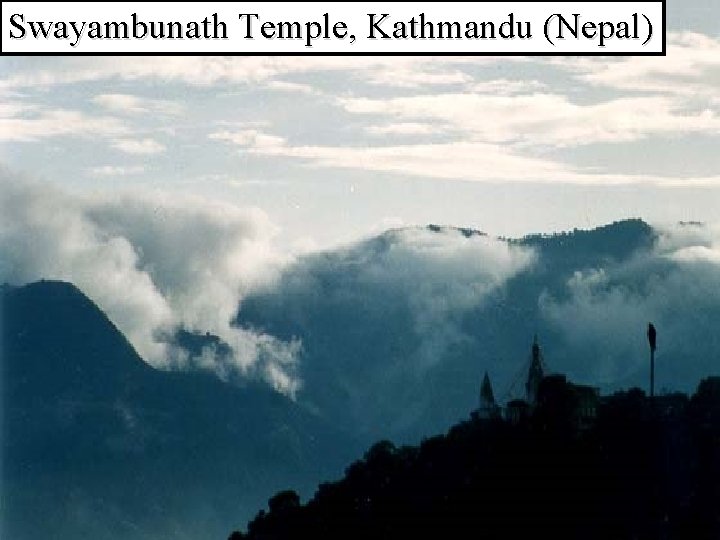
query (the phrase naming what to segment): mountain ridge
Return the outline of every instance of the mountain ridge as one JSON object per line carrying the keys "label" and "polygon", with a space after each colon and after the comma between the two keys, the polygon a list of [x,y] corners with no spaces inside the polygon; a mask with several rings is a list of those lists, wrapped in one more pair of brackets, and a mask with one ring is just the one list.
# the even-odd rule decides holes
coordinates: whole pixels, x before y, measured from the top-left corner
{"label": "mountain ridge", "polygon": [[[259,383],[237,387],[223,382],[210,373],[161,372],[145,364],[97,306],[71,284],[47,281],[16,288],[3,287],[1,302],[3,311],[2,340],[3,419],[2,428],[3,484],[2,536],[20,540],[44,537],[148,540],[169,535],[189,540],[209,533],[222,534],[239,512],[249,512],[272,491],[289,481],[308,490],[317,479],[340,472],[342,456],[350,457],[357,446],[349,436],[313,416],[277,392]],[[38,513],[47,517],[42,520],[32,519]]]}
{"label": "mountain ridge", "polygon": [[[549,235],[528,235],[517,240],[497,239],[461,228],[433,226],[400,228],[333,250],[305,255],[284,270],[274,288],[247,295],[238,311],[235,325],[257,329],[287,340],[299,335],[304,344],[298,368],[303,384],[297,399],[339,424],[353,424],[372,441],[387,435],[405,442],[419,441],[430,425],[435,432],[457,420],[471,406],[484,370],[490,371],[503,391],[527,356],[533,334],[539,334],[554,367],[582,381],[598,383],[607,390],[636,385],[645,378],[639,355],[645,350],[643,333],[630,334],[630,328],[643,328],[652,317],[677,334],[673,346],[680,347],[680,330],[669,306],[653,288],[666,283],[680,303],[685,301],[680,283],[686,267],[657,249],[661,233],[640,219],[628,219],[590,230],[577,230]],[[708,370],[699,366],[685,376],[665,379],[686,381],[684,390]],[[616,311],[615,320],[630,316],[634,319],[615,329],[601,313]],[[702,300],[713,314],[720,310],[720,299],[712,296]],[[594,340],[588,353],[579,336],[588,333],[593,325],[599,330],[586,338]],[[713,345],[699,341],[701,358]],[[614,345],[604,335],[619,334],[623,338]],[[587,319],[585,327],[570,329]]]}

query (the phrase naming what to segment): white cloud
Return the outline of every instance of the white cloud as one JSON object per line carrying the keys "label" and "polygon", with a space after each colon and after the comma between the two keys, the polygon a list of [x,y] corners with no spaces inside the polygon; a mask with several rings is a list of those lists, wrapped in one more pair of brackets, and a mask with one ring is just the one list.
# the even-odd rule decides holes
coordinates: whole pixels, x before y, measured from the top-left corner
{"label": "white cloud", "polygon": [[211,138],[243,147],[247,153],[265,156],[294,158],[303,160],[316,167],[351,168],[373,171],[383,171],[422,176],[450,179],[494,180],[500,179],[511,180],[527,179],[530,170],[534,178],[567,177],[568,171],[552,162],[515,155],[499,146],[480,143],[453,143],[394,146],[359,147],[291,146],[286,144],[284,139],[252,130],[238,132],[223,132],[212,134]]}
{"label": "white cloud", "polygon": [[416,65],[402,66],[404,65],[382,67],[367,74],[367,82],[377,85],[405,88],[418,88],[428,86],[462,85],[473,81],[471,76],[459,70],[450,70],[442,68],[428,69],[434,62],[430,61],[426,66]]}
{"label": "white cloud", "polygon": [[94,176],[124,176],[141,174],[145,172],[145,167],[141,165],[131,166],[105,165],[90,168],[88,172]]}
{"label": "white cloud", "polygon": [[[0,281],[21,284],[44,278],[65,280],[74,283],[103,309],[148,363],[160,368],[202,366],[224,376],[234,373],[262,377],[282,392],[293,394],[299,385],[293,369],[300,342],[281,342],[269,335],[230,326],[242,297],[255,288],[268,286],[285,260],[274,251],[271,242],[275,229],[262,212],[183,195],[140,192],[111,197],[77,197],[47,185],[31,184],[3,172],[0,182],[0,250],[4,254],[0,266]],[[228,358],[215,355],[212,350],[203,350],[199,358],[191,358],[169,338],[179,328],[201,333],[209,332],[218,336],[231,347],[232,355]]]}
{"label": "white cloud", "polygon": [[320,93],[310,85],[280,80],[271,80],[265,84],[265,87],[271,90],[282,92],[297,93],[309,95]]}
{"label": "white cloud", "polygon": [[720,93],[720,39],[696,33],[687,32],[683,33],[671,33],[668,37],[668,55],[661,57],[631,57],[616,59],[607,58],[555,61],[561,65],[566,65],[577,72],[581,80],[592,84],[628,91],[654,92],[664,94],[701,95],[717,97]]}
{"label": "white cloud", "polygon": [[240,146],[248,153],[260,156],[298,159],[310,166],[324,168],[344,168],[395,173],[406,175],[439,179],[456,179],[481,182],[512,181],[533,182],[551,182],[600,185],[615,185],[635,183],[644,183],[675,187],[695,185],[720,185],[720,176],[698,177],[674,177],[610,174],[601,171],[584,169],[548,159],[526,156],[507,146],[477,142],[458,142],[385,146],[294,146],[287,144],[283,138],[265,134],[256,130],[244,130],[239,132],[222,132],[211,135],[211,138]]}
{"label": "white cloud", "polygon": [[356,114],[389,117],[401,122],[433,122],[463,132],[473,140],[494,143],[509,143],[542,146],[574,146],[602,142],[623,142],[635,140],[654,134],[707,133],[720,133],[720,117],[710,109],[688,110],[684,103],[668,97],[630,97],[589,104],[572,103],[566,96],[550,94],[535,94],[508,96],[473,93],[452,93],[383,99],[347,98],[339,100],[347,111]]}
{"label": "white cloud", "polygon": [[286,75],[305,73],[347,72],[374,83],[396,86],[415,87],[427,84],[455,84],[469,81],[468,77],[460,71],[450,70],[446,66],[471,64],[476,65],[528,61],[522,58],[464,57],[431,57],[343,56],[309,57],[276,56],[272,57],[203,57],[105,57],[53,59],[53,64],[38,68],[30,67],[5,79],[2,88],[46,87],[55,85],[118,79],[128,81],[149,80],[205,86],[219,84],[239,84],[265,82],[278,79]]}
{"label": "white cloud", "polygon": [[381,171],[444,179],[493,180],[514,180],[563,178],[568,176],[568,170],[553,162],[516,155],[497,145],[478,143],[445,143],[396,146],[361,147],[284,146],[254,147],[249,151],[256,154],[271,156],[289,157],[302,159],[317,167],[354,168],[371,171]]}
{"label": "white cloud", "polygon": [[478,82],[475,82],[467,86],[468,91],[476,93],[484,93],[500,95],[504,95],[525,94],[541,92],[547,92],[548,85],[536,80],[500,79],[496,79]]}
{"label": "white cloud", "polygon": [[102,107],[110,110],[114,112],[129,114],[141,114],[156,113],[170,115],[176,115],[182,113],[183,107],[179,104],[171,101],[146,98],[128,94],[100,94],[93,97],[93,102]]}
{"label": "white cloud", "polygon": [[[658,91],[666,93],[687,93],[702,87],[707,92],[717,93],[717,84],[703,80],[717,67],[720,46],[717,38],[690,32],[670,32],[668,36],[668,57],[590,58],[543,59],[520,57],[375,57],[371,56],[349,57],[149,57],[135,58],[113,57],[77,58],[69,57],[31,64],[6,78],[0,85],[0,90],[49,87],[55,85],[117,80],[174,82],[202,86],[225,84],[264,84],[266,88],[310,94],[316,91],[307,84],[283,80],[288,75],[343,72],[365,82],[382,86],[411,89],[452,85],[465,87],[468,91],[506,95],[546,90],[546,83],[540,81],[504,78],[481,81],[464,69],[533,62],[550,64],[577,76],[581,82],[609,86],[617,89]],[[150,107],[149,103],[162,104],[162,100],[136,102],[137,97],[123,94],[105,94],[112,97],[99,98],[99,102],[133,111]],[[680,84],[667,84],[674,79]]]}
{"label": "white cloud", "polygon": [[[373,345],[362,345],[363,340],[373,338],[386,321],[401,332],[409,330],[410,335],[397,334],[397,340],[410,346],[409,353],[354,359],[367,366],[368,372],[357,365],[349,367],[345,358],[327,367],[333,374],[332,386],[352,388],[357,398],[364,392],[390,392],[388,399],[413,376],[420,376],[445,359],[448,350],[471,339],[461,323],[469,312],[482,308],[489,297],[503,287],[509,279],[531,268],[537,262],[534,250],[478,234],[451,228],[436,227],[432,229],[417,227],[383,232],[380,236],[336,250],[308,256],[289,267],[275,294],[283,295],[277,300],[289,309],[302,311],[295,316],[300,321],[320,315],[323,309],[329,309],[343,317],[368,319],[358,330],[340,327],[328,341],[348,339],[353,350],[347,352],[352,358],[358,349],[373,351]],[[344,366],[350,370],[361,369],[363,375],[349,381]],[[357,420],[367,423],[368,417],[362,413]],[[318,331],[310,322],[309,332]],[[369,404],[354,403],[359,409]],[[342,348],[332,353],[342,356]],[[377,377],[366,378],[374,372]],[[379,350],[387,351],[381,344]]]}
{"label": "white cloud", "polygon": [[19,116],[24,113],[31,111],[38,107],[35,105],[24,102],[18,99],[6,99],[0,102],[0,118],[10,118]]}
{"label": "white cloud", "polygon": [[244,130],[232,131],[226,130],[210,134],[209,138],[213,140],[217,140],[231,143],[243,147],[251,147],[260,151],[284,145],[285,139],[281,137],[264,133],[256,129],[242,129]]}
{"label": "white cloud", "polygon": [[148,155],[161,153],[165,151],[167,147],[151,138],[145,138],[143,139],[119,139],[111,143],[113,147],[125,153],[131,154]]}
{"label": "white cloud", "polygon": [[12,110],[5,110],[12,116],[0,118],[0,140],[28,142],[40,140],[46,138],[63,136],[92,137],[96,136],[105,137],[124,135],[130,130],[114,117],[106,117],[90,116],[79,111],[58,109],[45,111],[39,110],[35,111],[29,116],[16,116],[23,111],[19,107]]}
{"label": "white cloud", "polygon": [[[720,185],[712,160],[702,161],[720,131],[718,39],[698,34],[669,34],[669,57],[602,58],[368,57],[286,57],[118,58],[114,57],[34,59],[13,67],[0,85],[0,96],[9,96],[0,136],[8,140],[37,140],[49,136],[88,133],[118,150],[139,156],[162,152],[197,152],[196,165],[212,155],[202,151],[211,125],[210,141],[231,143],[242,149],[242,157],[231,156],[220,166],[247,166],[242,175],[265,177],[269,160],[282,159],[291,167],[341,168],[427,178],[487,181],[562,182],[600,185],[628,183],[643,183],[667,186]],[[45,109],[54,101],[83,101],[92,113],[115,111],[116,117],[93,117],[85,108],[78,118],[48,118]],[[162,111],[174,104],[160,98],[158,87],[186,103],[187,118],[167,118]],[[653,158],[655,138],[678,165],[665,175]],[[683,177],[678,171],[685,158],[699,162],[686,170],[701,171],[694,177]],[[184,144],[170,145],[168,137],[178,137]],[[695,139],[701,144],[683,154]],[[79,163],[85,172],[95,163]],[[654,175],[638,173],[647,170],[660,171]],[[49,92],[53,85],[69,85]]]}
{"label": "white cloud", "polygon": [[409,228],[386,233],[391,247],[379,256],[369,257],[359,276],[360,284],[403,293],[414,317],[414,329],[420,341],[414,362],[421,371],[440,361],[448,348],[469,338],[460,330],[458,322],[466,312],[481,306],[489,294],[503,286],[508,279],[529,268],[537,261],[534,251],[481,235],[467,235],[456,229],[444,228],[431,231],[426,228]]}
{"label": "white cloud", "polygon": [[435,125],[426,123],[408,122],[395,123],[373,126],[368,126],[365,131],[372,135],[433,135],[442,132],[442,127]]}

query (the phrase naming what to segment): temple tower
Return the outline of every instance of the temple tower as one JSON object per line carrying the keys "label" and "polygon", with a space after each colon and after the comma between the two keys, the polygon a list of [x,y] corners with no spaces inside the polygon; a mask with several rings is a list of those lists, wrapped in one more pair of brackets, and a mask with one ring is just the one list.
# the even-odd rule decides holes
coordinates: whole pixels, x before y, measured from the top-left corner
{"label": "temple tower", "polygon": [[478,412],[478,417],[485,419],[498,418],[500,415],[500,408],[496,402],[488,373],[486,371],[485,373],[480,391],[480,396]]}
{"label": "temple tower", "polygon": [[526,402],[532,407],[537,403],[538,391],[542,380],[544,376],[542,355],[538,341],[537,335],[535,335],[531,351],[531,361],[526,384]]}

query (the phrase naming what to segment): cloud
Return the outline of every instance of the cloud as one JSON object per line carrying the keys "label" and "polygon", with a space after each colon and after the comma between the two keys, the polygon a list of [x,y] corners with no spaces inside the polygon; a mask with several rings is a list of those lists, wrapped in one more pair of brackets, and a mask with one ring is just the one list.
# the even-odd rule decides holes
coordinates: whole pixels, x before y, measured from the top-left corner
{"label": "cloud", "polygon": [[568,173],[563,167],[550,161],[520,156],[497,145],[459,142],[452,143],[405,145],[401,146],[351,147],[296,146],[252,147],[251,152],[260,155],[300,158],[318,167],[349,168],[359,168],[365,170],[391,172],[444,179],[495,180],[527,180],[529,176],[535,179],[567,177]]}
{"label": "cloud", "polygon": [[217,140],[226,142],[243,147],[249,147],[259,150],[276,148],[284,145],[285,139],[281,137],[264,133],[256,129],[243,129],[236,131],[230,131],[226,130],[210,134],[209,137],[212,140]]}
{"label": "cloud", "polygon": [[[59,85],[75,85],[93,104],[118,117],[106,123],[85,113],[70,132],[105,136],[116,149],[139,155],[176,151],[157,133],[177,131],[183,139],[206,137],[216,115],[245,125],[215,127],[209,138],[238,145],[245,156],[254,155],[319,168],[346,168],[416,177],[473,181],[559,182],[597,185],[646,184],[669,186],[718,186],[718,175],[706,163],[694,177],[682,177],[678,167],[661,170],[652,160],[656,143],[668,148],[674,163],[682,163],[685,146],[701,157],[720,132],[718,38],[695,33],[670,33],[668,57],[518,58],[454,57],[312,57],[88,58],[34,59],[7,75],[0,85],[0,95],[13,96],[6,106],[11,122],[3,131],[6,137],[38,140],[37,133],[64,134],[71,123],[62,119],[42,125],[16,125],[43,119],[43,106],[19,111],[18,92],[24,92],[41,103],[54,93],[37,91]],[[206,104],[185,111],[190,115],[201,114],[208,122],[178,124],[162,115],[173,110],[173,102],[152,97],[157,85],[173,85],[173,93]],[[317,130],[307,116],[330,118],[329,129],[311,143],[296,138]],[[275,108],[294,98],[301,106],[292,108],[292,122],[279,122]],[[227,103],[248,92],[261,100],[253,107],[226,108]],[[205,100],[211,94],[226,100],[220,110]],[[123,130],[118,118],[134,129],[112,134],[113,124]],[[249,120],[264,118],[266,126],[250,125]],[[656,174],[641,174],[643,162]],[[529,72],[521,68],[530,61],[535,67]],[[249,160],[251,169],[261,161]],[[157,124],[149,127],[148,116]]]}
{"label": "cloud", "polygon": [[237,132],[225,131],[211,134],[210,138],[240,146],[245,152],[262,156],[295,158],[303,160],[315,167],[352,168],[374,171],[383,171],[430,177],[451,179],[496,180],[511,180],[526,179],[531,170],[534,179],[549,177],[556,179],[569,175],[562,167],[549,161],[518,156],[498,145],[475,143],[449,143],[394,146],[348,146],[344,147],[318,146],[290,146],[283,138],[253,130],[242,130]]}
{"label": "cloud", "polygon": [[59,61],[54,58],[52,64],[33,65],[6,78],[0,88],[17,89],[109,80],[135,81],[144,80],[181,83],[200,86],[207,86],[219,84],[243,84],[273,81],[292,74],[347,72],[371,83],[405,87],[417,87],[427,84],[436,85],[461,83],[469,80],[466,74],[447,66],[474,65],[489,65],[500,63],[528,61],[518,57],[509,58],[477,57],[401,57],[361,56],[293,57],[289,56],[251,57],[154,57],[128,57],[63,58]]}
{"label": "cloud", "polygon": [[[10,109],[6,107],[4,112],[8,115],[0,118],[0,140],[4,141],[27,142],[40,140],[45,138],[62,136],[91,137],[109,137],[127,134],[129,129],[114,117],[96,116],[91,116],[78,111],[61,109],[49,110],[41,110],[34,107],[23,108],[17,107]],[[31,114],[21,114],[29,111]]]}
{"label": "cloud", "polygon": [[367,82],[376,85],[404,88],[418,88],[432,86],[462,85],[472,81],[472,77],[466,73],[458,70],[451,70],[436,65],[435,69],[430,68],[435,63],[431,61],[426,65],[384,66],[368,74]]}
{"label": "cloud", "polygon": [[113,142],[112,146],[122,152],[130,154],[149,155],[161,153],[165,151],[167,147],[151,138],[145,138],[143,139],[119,139]]}
{"label": "cloud", "polygon": [[271,80],[265,84],[265,88],[276,91],[281,92],[296,93],[310,95],[317,94],[320,92],[310,85],[280,80]]}
{"label": "cloud", "polygon": [[10,98],[6,97],[4,100],[0,101],[0,118],[8,118],[17,117],[24,113],[31,111],[38,106],[24,102],[16,97],[14,98]]}
{"label": "cloud", "polygon": [[665,186],[720,185],[720,176],[698,177],[685,177],[609,174],[594,169],[580,168],[561,162],[525,154],[506,145],[477,142],[457,142],[414,144],[386,146],[292,146],[284,138],[254,130],[226,131],[211,134],[209,138],[240,146],[243,152],[259,156],[289,158],[303,161],[309,166],[321,168],[345,168],[386,172],[437,179],[455,179],[479,182],[513,181],[566,183],[596,185],[618,185],[636,183],[647,183]]}
{"label": "cloud", "polygon": [[[532,249],[512,245],[500,240],[451,228],[407,228],[389,232],[383,237],[390,245],[389,249],[367,258],[367,262],[360,271],[358,283],[362,289],[378,290],[402,295],[412,314],[414,330],[418,339],[416,353],[413,357],[414,367],[422,372],[443,359],[447,349],[468,339],[460,324],[462,317],[472,310],[480,309],[489,295],[499,289],[512,277],[532,267],[536,261],[536,254]],[[356,301],[366,301],[359,297]]]}
{"label": "cloud", "polygon": [[[469,377],[479,362],[487,362],[496,352],[476,339],[477,326],[467,324],[477,311],[494,310],[509,281],[533,269],[537,260],[535,249],[491,238],[473,231],[434,226],[397,229],[338,249],[306,254],[285,268],[276,286],[266,292],[249,296],[240,319],[284,335],[303,336],[302,389],[297,399],[335,421],[353,425],[357,434],[393,436],[414,424],[413,433],[426,432],[430,425],[440,429],[448,415],[455,419],[456,406],[464,415],[475,391]],[[459,386],[469,391],[462,397],[456,376],[463,378]]]}
{"label": "cloud", "polygon": [[563,65],[576,72],[579,79],[593,85],[609,87],[618,90],[667,94],[676,94],[692,97],[712,96],[717,98],[720,93],[718,82],[720,82],[720,38],[689,32],[668,34],[668,55],[663,57],[630,57],[617,59],[605,58],[574,60],[557,60],[556,64]]}
{"label": "cloud", "polygon": [[128,94],[100,94],[93,97],[93,102],[102,107],[118,113],[131,114],[146,114],[153,113],[169,115],[178,115],[183,111],[183,107],[179,104],[171,101],[146,98]]}
{"label": "cloud", "polygon": [[146,169],[143,165],[130,166],[102,165],[90,168],[88,172],[93,176],[100,176],[104,177],[121,176],[135,175],[144,173]]}
{"label": "cloud", "polygon": [[384,136],[385,135],[428,135],[437,134],[440,130],[439,126],[427,123],[402,122],[375,126],[369,126],[366,128],[366,132],[372,135]]}
{"label": "cloud", "polygon": [[[187,368],[194,366],[212,370],[222,376],[241,375],[262,377],[283,393],[293,394],[301,384],[295,375],[295,362],[300,346],[300,341],[281,342],[269,335],[231,326],[240,299],[252,289],[268,286],[285,259],[273,250],[271,242],[275,229],[262,212],[187,196],[149,192],[134,192],[113,196],[78,197],[51,186],[31,183],[3,172],[1,180],[0,213],[0,280],[20,285],[43,278],[66,280],[75,284],[96,302],[125,335],[146,361],[159,368]],[[230,348],[231,355],[215,355],[212,346],[206,347],[195,357],[177,345],[173,337],[179,328],[201,334],[208,332],[221,338]]]}
{"label": "cloud", "polygon": [[[131,138],[133,130],[115,116],[98,116],[75,110],[59,109],[49,109],[21,100],[11,99],[0,102],[0,141],[17,142],[34,142],[49,138],[57,137],[102,138],[111,140],[111,146],[122,152],[130,154],[149,155],[165,152],[166,146],[151,138]],[[116,112],[148,112],[139,105],[146,102],[132,96],[116,94],[108,94],[96,97],[96,101]]]}
{"label": "cloud", "polygon": [[652,250],[638,253],[630,259],[596,268],[578,269],[567,282],[564,292],[556,296],[546,292],[538,299],[543,316],[564,338],[562,346],[576,362],[575,370],[583,371],[586,378],[602,383],[624,381],[642,372],[644,380],[648,361],[646,339],[643,330],[651,320],[658,329],[658,379],[661,386],[686,389],[702,377],[717,373],[717,353],[720,342],[716,329],[720,314],[720,229],[709,225],[686,224],[657,229],[659,235]]}
{"label": "cloud", "polygon": [[573,103],[566,96],[544,93],[538,93],[508,96],[479,93],[449,93],[384,99],[344,98],[339,101],[349,113],[391,118],[399,122],[420,122],[438,124],[442,127],[447,126],[478,142],[567,147],[602,142],[624,142],[637,140],[655,134],[706,133],[720,133],[720,117],[709,108],[689,109],[684,103],[672,98],[657,96],[627,97],[587,104]]}
{"label": "cloud", "polygon": [[[272,89],[308,93],[314,90],[305,84],[285,81],[284,77],[302,74],[345,73],[366,83],[393,88],[413,89],[446,86],[463,86],[474,92],[491,92],[495,94],[513,94],[544,90],[545,82],[505,78],[483,81],[472,73],[479,68],[532,62],[548,64],[575,77],[582,83],[628,90],[644,90],[666,93],[688,93],[701,89],[718,94],[712,73],[717,69],[720,46],[718,38],[694,32],[669,32],[668,37],[668,53],[667,57],[587,58],[556,58],[447,56],[439,57],[386,57],[370,56],[348,57],[155,57],[128,58],[120,57],[55,58],[50,61],[38,59],[3,79],[0,89],[46,88],[57,85],[107,81],[159,81],[201,86],[262,83]],[[150,102],[138,103],[134,96],[102,98],[98,100],[129,110],[147,107]],[[674,79],[680,84],[667,84]],[[125,96],[121,94],[106,94],[110,96]]]}
{"label": "cloud", "polygon": [[509,79],[493,79],[479,82],[475,82],[467,87],[469,91],[477,93],[486,93],[500,95],[529,94],[540,92],[547,92],[548,85],[539,81],[530,79],[529,80]]}

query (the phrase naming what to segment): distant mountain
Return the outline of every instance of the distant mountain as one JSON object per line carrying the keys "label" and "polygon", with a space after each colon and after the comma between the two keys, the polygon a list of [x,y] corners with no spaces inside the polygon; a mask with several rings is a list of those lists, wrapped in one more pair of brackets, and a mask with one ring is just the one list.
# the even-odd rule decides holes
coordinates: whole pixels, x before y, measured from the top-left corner
{"label": "distant mountain", "polygon": [[476,406],[483,372],[489,371],[499,399],[508,399],[523,391],[518,376],[527,360],[534,334],[538,334],[548,368],[607,390],[646,384],[648,366],[645,330],[650,319],[658,326],[658,386],[688,391],[707,373],[716,373],[720,338],[715,330],[720,321],[720,267],[715,263],[682,255],[707,243],[702,224],[682,225],[675,236],[656,230],[640,220],[626,220],[588,231],[577,230],[555,235],[533,235],[517,240],[494,239],[477,231],[437,226],[394,230],[347,247],[305,256],[286,269],[277,287],[244,299],[236,324],[259,329],[282,338],[299,337],[303,343],[300,374],[304,384],[297,399],[338,426],[353,425],[368,443],[383,437],[407,443],[446,429]]}
{"label": "distant mountain", "polygon": [[219,538],[247,517],[274,491],[289,484],[307,490],[320,479],[338,475],[344,461],[355,455],[357,446],[340,430],[335,429],[264,385],[249,383],[242,387],[225,384],[210,374],[158,372],[146,365],[103,313],[75,287],[66,283],[45,281],[17,288],[2,287],[2,445],[2,539],[33,540],[41,538],[115,540]]}

